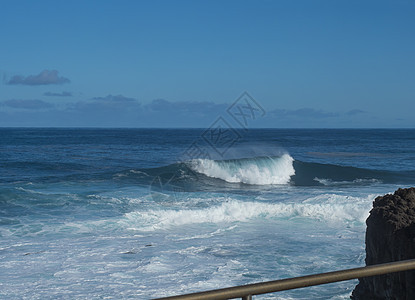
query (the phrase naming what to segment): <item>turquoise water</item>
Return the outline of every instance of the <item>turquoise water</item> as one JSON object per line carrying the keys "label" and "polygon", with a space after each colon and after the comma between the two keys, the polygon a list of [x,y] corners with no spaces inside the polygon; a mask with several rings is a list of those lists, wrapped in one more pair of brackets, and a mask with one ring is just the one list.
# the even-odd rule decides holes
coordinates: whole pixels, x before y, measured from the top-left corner
{"label": "turquoise water", "polygon": [[[124,298],[145,299],[336,270],[364,265],[364,245],[365,223],[375,197],[394,190],[415,185],[415,130],[299,130],[254,129],[241,132],[239,140],[220,140],[199,129],[4,129],[0,133],[0,299],[81,299]],[[259,299],[348,299],[356,281],[333,284],[255,297]]]}

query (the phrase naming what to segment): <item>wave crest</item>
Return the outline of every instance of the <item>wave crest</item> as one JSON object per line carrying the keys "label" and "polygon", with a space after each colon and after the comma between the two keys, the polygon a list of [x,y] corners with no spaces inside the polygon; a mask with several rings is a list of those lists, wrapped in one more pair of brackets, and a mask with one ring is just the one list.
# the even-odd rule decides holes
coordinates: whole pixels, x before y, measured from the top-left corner
{"label": "wave crest", "polygon": [[293,164],[294,160],[289,154],[285,154],[277,157],[264,157],[248,158],[229,160],[224,160],[220,161],[207,159],[195,159],[191,161],[190,165],[193,170],[206,176],[221,179],[228,182],[235,183],[242,183],[255,185],[288,184],[292,176],[295,175],[295,170]]}
{"label": "wave crest", "polygon": [[365,197],[355,197],[332,194],[325,194],[297,203],[279,203],[247,202],[241,201],[234,199],[229,199],[221,204],[206,208],[196,209],[151,209],[147,211],[138,211],[127,213],[124,216],[119,222],[121,225],[134,230],[151,231],[161,229],[166,229],[177,226],[187,226],[192,224],[211,223],[217,224],[223,223],[246,222],[255,219],[274,219],[285,218],[292,219],[297,218],[305,220],[310,219],[320,221],[334,225],[341,223],[352,225],[355,224],[364,224],[370,210],[371,204],[373,200],[377,195],[368,195]]}

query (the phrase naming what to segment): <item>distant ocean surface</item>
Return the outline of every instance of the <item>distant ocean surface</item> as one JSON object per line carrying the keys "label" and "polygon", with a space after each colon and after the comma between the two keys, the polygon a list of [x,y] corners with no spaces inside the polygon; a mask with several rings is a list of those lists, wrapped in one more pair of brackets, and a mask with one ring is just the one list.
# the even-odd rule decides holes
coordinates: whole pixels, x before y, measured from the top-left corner
{"label": "distant ocean surface", "polygon": [[[376,196],[394,192],[397,188],[415,186],[415,130],[343,130],[261,129],[212,131],[201,129],[26,129],[0,128],[0,299],[146,299],[363,266],[365,257],[365,221]],[[253,297],[257,299],[348,299],[357,281],[356,280]]]}

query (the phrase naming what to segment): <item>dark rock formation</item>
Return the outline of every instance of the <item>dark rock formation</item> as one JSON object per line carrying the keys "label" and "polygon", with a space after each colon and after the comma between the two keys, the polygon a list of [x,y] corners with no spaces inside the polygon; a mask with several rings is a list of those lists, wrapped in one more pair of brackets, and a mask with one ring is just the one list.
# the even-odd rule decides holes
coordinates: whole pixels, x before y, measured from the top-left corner
{"label": "dark rock formation", "polygon": [[[371,265],[402,260],[415,258],[415,188],[399,189],[393,195],[389,194],[375,199],[370,215],[366,221],[367,226],[366,235],[366,265]],[[407,271],[378,276],[369,277],[360,279],[358,284],[352,294],[351,298],[356,300],[379,299],[415,299],[415,271]]]}

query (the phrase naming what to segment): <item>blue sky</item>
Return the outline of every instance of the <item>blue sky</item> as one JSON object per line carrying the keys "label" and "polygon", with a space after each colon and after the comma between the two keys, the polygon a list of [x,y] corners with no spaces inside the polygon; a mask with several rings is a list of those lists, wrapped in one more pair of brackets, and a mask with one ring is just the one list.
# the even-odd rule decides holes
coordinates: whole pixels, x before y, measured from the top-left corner
{"label": "blue sky", "polygon": [[238,126],[226,111],[246,90],[266,112],[249,122],[252,127],[300,128],[385,127],[415,127],[415,17],[415,1],[308,1],[21,1],[17,0],[0,2],[0,126],[83,127],[208,127],[221,115],[232,125]]}

